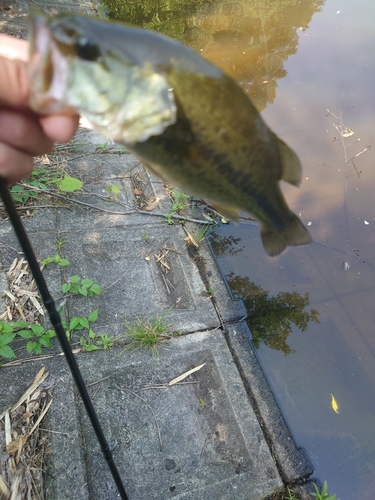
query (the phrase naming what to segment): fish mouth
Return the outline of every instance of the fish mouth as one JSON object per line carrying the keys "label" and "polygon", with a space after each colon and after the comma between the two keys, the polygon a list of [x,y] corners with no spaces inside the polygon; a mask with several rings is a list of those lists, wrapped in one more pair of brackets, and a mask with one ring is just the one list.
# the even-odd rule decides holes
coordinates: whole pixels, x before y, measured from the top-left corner
{"label": "fish mouth", "polygon": [[76,110],[67,104],[66,99],[68,84],[68,66],[66,60],[61,53],[52,36],[48,24],[48,19],[39,13],[32,13],[30,17],[30,45],[29,68],[30,96],[30,105],[33,110],[39,113],[44,114],[62,113],[67,114],[76,114]]}

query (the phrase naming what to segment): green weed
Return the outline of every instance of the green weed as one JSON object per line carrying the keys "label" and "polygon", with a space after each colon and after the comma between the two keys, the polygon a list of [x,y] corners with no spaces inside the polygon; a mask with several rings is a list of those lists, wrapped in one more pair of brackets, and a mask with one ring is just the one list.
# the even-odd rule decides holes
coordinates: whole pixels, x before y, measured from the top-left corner
{"label": "green weed", "polygon": [[109,349],[109,348],[113,347],[114,343],[114,337],[107,334],[101,334],[97,336],[98,340],[97,339],[97,344],[103,348],[105,350]]}
{"label": "green weed", "polygon": [[95,283],[90,279],[82,279],[79,275],[75,275],[70,277],[68,283],[64,283],[62,286],[62,291],[65,295],[65,293],[76,294],[80,294],[86,297],[95,295],[99,295],[102,293],[102,289],[99,285]]}
{"label": "green weed", "polygon": [[40,190],[48,189],[49,186],[56,185],[62,191],[68,191],[72,192],[81,189],[82,183],[79,179],[66,175],[62,176],[59,172],[54,171],[45,167],[40,167],[34,169],[30,176],[29,180],[26,184],[22,183],[12,186],[10,192],[14,201],[24,204],[31,198],[38,198],[39,191],[33,189],[33,187],[37,188]]}
{"label": "green weed", "polygon": [[171,195],[173,202],[171,209],[173,211],[177,213],[186,209],[188,205],[188,202],[189,196],[181,191],[177,189],[173,189],[171,193]]}
{"label": "green weed", "polygon": [[108,7],[104,2],[100,2],[98,6],[98,13],[103,17],[108,17],[109,15],[109,11]]}
{"label": "green weed", "polygon": [[179,332],[173,332],[173,326],[167,321],[167,317],[171,310],[171,307],[164,315],[160,316],[158,315],[152,318],[148,319],[142,317],[138,317],[133,325],[128,322],[124,323],[128,332],[123,337],[132,340],[126,345],[125,349],[129,349],[136,350],[142,347],[150,349],[156,358],[158,355],[157,344],[164,340],[172,337],[175,334]]}
{"label": "green weed", "polygon": [[321,491],[321,493],[315,483],[313,484],[315,491],[315,493],[311,493],[312,496],[317,500],[338,500],[340,499],[336,499],[336,494],[332,495],[329,495],[327,490],[328,490],[327,482],[325,480]]}
{"label": "green weed", "polygon": [[285,500],[298,500],[298,497],[296,497],[294,491],[288,487],[287,488],[287,496],[284,497]]}
{"label": "green weed", "polygon": [[38,192],[29,188],[26,188],[19,184],[18,184],[11,187],[10,192],[13,200],[20,203],[24,204],[25,203],[31,198],[37,198]]}
{"label": "green weed", "polygon": [[98,310],[94,310],[88,317],[73,317],[68,326],[65,321],[63,325],[65,327],[68,340],[71,340],[72,334],[76,331],[87,330],[87,335],[81,335],[80,342],[81,347],[88,352],[100,349],[108,349],[113,347],[114,342],[113,337],[107,334],[96,334],[93,329],[92,324],[98,319]]}
{"label": "green weed", "polygon": [[199,226],[198,231],[192,233],[192,237],[193,237],[195,242],[199,245],[203,242],[210,228],[210,226],[206,224],[203,224]]}
{"label": "green weed", "polygon": [[96,146],[95,153],[98,152],[103,152],[107,151],[108,146],[109,142],[107,141],[103,143]]}
{"label": "green weed", "polygon": [[17,358],[13,350],[9,345],[17,335],[28,340],[26,346],[27,352],[31,353],[34,352],[41,355],[43,347],[52,347],[51,339],[56,336],[55,330],[46,329],[42,326],[34,323],[29,323],[25,321],[7,322],[0,321],[0,356],[7,358]]}
{"label": "green weed", "polygon": [[62,238],[58,238],[56,241],[56,248],[58,251],[61,250],[61,249],[65,243],[65,240]]}
{"label": "green weed", "polygon": [[177,189],[172,189],[169,194],[172,200],[172,205],[171,210],[168,214],[164,214],[168,224],[173,224],[173,216],[181,211],[187,209],[189,196],[181,191]]}
{"label": "green weed", "polygon": [[42,260],[41,263],[43,265],[47,265],[51,263],[56,263],[63,267],[66,266],[67,266],[71,263],[66,259],[62,258],[60,255],[56,254],[52,256],[50,256]]}
{"label": "green weed", "polygon": [[71,192],[73,192],[81,189],[83,185],[82,181],[76,178],[72,177],[68,175],[65,175],[64,177],[60,179],[57,183],[58,188],[62,191]]}
{"label": "green weed", "polygon": [[117,200],[120,193],[121,193],[121,189],[116,185],[109,185],[105,188],[108,193],[113,196],[113,198]]}
{"label": "green weed", "polygon": [[[324,484],[320,493],[319,489],[314,482],[313,486],[315,490],[315,493],[311,493],[311,496],[316,500],[338,500],[340,499],[336,499],[336,494],[334,495],[329,495],[327,491],[328,488],[326,480],[325,482],[324,480]],[[299,500],[299,498],[291,488],[287,487],[287,494],[288,495],[284,496],[284,500]]]}
{"label": "green weed", "polygon": [[32,353],[33,351],[37,354],[42,354],[42,347],[52,347],[51,339],[55,337],[56,335],[55,331],[50,329],[46,330],[43,326],[33,323],[35,324],[30,324],[28,328],[17,332],[18,335],[24,338],[29,340],[26,345],[27,352]]}
{"label": "green weed", "polygon": [[[16,358],[16,354],[9,344],[18,336],[27,339],[26,350],[31,353],[41,354],[44,347],[52,347],[51,339],[56,336],[55,330],[46,329],[41,325],[24,321],[10,322],[4,322],[0,320],[0,357],[7,358]],[[87,330],[87,335],[81,335],[80,342],[81,346],[87,351],[92,351],[98,349],[109,349],[114,345],[114,341],[113,337],[107,334],[96,334],[91,325],[97,320],[98,314],[98,310],[94,310],[88,317],[73,317],[68,324],[65,320],[61,320],[67,337],[70,341],[73,332],[83,330]],[[68,283],[63,284],[62,289],[64,294],[69,293],[75,295],[81,294],[86,297],[102,294],[102,288],[92,280],[88,279],[83,279],[79,276],[75,275],[70,277]],[[43,265],[54,263],[64,266],[69,265],[69,260],[63,259],[60,255],[56,254],[45,258],[42,262]],[[64,243],[64,239],[58,239],[56,245],[59,251]],[[60,316],[63,308],[59,307],[58,309]]]}

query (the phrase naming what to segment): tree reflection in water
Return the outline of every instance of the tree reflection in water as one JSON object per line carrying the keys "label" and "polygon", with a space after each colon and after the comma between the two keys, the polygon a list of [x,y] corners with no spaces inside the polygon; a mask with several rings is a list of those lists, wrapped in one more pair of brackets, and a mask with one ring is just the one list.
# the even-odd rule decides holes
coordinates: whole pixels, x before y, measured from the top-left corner
{"label": "tree reflection in water", "polygon": [[252,282],[246,277],[236,276],[231,272],[228,277],[228,283],[234,295],[242,299],[248,312],[247,323],[252,334],[252,342],[255,348],[259,348],[262,341],[267,347],[281,351],[286,355],[293,352],[287,341],[295,324],[302,332],[305,331],[310,321],[315,323],[319,323],[319,312],[312,308],[308,313],[305,309],[309,303],[309,294],[307,293],[303,296],[296,292],[281,292],[274,296],[270,296],[268,291],[264,290],[259,286]]}

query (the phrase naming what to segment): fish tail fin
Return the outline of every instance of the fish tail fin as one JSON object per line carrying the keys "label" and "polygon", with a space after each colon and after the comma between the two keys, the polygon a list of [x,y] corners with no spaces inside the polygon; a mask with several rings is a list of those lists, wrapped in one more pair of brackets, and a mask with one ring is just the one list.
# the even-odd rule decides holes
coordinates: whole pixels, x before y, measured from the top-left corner
{"label": "fish tail fin", "polygon": [[261,236],[263,245],[266,252],[271,256],[275,256],[282,252],[287,246],[296,246],[311,243],[311,236],[309,232],[296,215],[292,213],[290,221],[286,227],[280,232],[268,227],[261,227]]}
{"label": "fish tail fin", "polygon": [[280,139],[275,135],[274,136],[277,143],[279,151],[280,159],[282,167],[282,173],[281,177],[284,181],[289,183],[295,186],[299,186],[301,181],[302,174],[302,170],[300,162],[296,154]]}

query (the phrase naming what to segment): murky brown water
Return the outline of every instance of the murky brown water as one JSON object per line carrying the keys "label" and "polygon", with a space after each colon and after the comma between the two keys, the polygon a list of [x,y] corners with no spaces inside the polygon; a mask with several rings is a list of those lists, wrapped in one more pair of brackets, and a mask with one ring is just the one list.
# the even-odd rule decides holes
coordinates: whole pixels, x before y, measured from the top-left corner
{"label": "murky brown water", "polygon": [[[217,234],[222,238],[240,238],[236,244],[222,245],[218,237],[215,245],[220,264],[234,291],[245,298],[254,327],[260,362],[298,445],[306,448],[314,464],[316,477],[328,480],[329,490],[343,500],[375,498],[375,184],[375,151],[367,149],[373,144],[375,135],[375,61],[373,56],[375,3],[367,0],[358,4],[345,0],[329,0],[312,17],[306,30],[297,30],[311,14],[293,18],[294,30],[290,25],[291,19],[280,12],[275,27],[272,22],[266,29],[282,31],[283,22],[287,23],[290,40],[297,36],[296,53],[283,60],[284,77],[275,80],[270,90],[261,94],[260,108],[265,94],[271,96],[262,115],[268,123],[299,155],[304,167],[304,180],[300,189],[285,187],[284,191],[291,207],[310,227],[315,243],[306,248],[292,249],[274,260],[264,254],[256,227],[245,222],[239,226],[221,227]],[[314,308],[319,312],[319,324],[310,320],[304,332],[294,323],[306,319],[295,313],[296,305],[284,296],[286,292],[296,292],[303,297],[307,291],[310,300],[304,311]],[[262,311],[264,296],[260,289],[270,292],[267,298],[279,296],[279,304],[274,322],[266,326]],[[273,48],[264,44],[264,80],[270,80],[267,62],[272,67],[273,53],[278,52],[277,37]],[[330,393],[339,403],[339,415],[332,410]]]}
{"label": "murky brown water", "polygon": [[[212,240],[221,266],[234,292],[243,297],[249,309],[249,320],[261,364],[298,445],[306,448],[315,466],[314,476],[328,482],[330,492],[343,500],[374,500],[375,494],[375,148],[369,149],[375,139],[375,28],[375,1],[317,0],[256,0],[196,2],[145,0],[136,12],[129,10],[134,22],[158,29],[187,43],[231,74],[252,98],[270,127],[299,154],[304,168],[303,183],[300,189],[282,185],[290,206],[308,224],[315,242],[307,247],[290,249],[280,257],[271,259],[263,251],[257,226],[246,218],[239,226],[222,226]],[[331,407],[331,394],[340,406],[338,415]]]}

